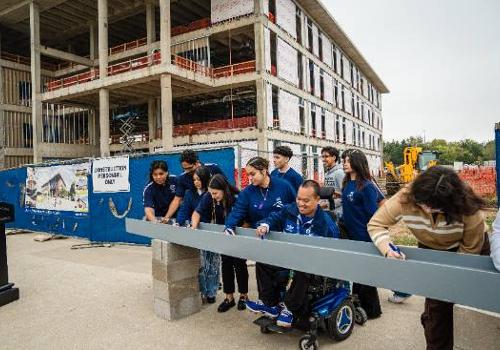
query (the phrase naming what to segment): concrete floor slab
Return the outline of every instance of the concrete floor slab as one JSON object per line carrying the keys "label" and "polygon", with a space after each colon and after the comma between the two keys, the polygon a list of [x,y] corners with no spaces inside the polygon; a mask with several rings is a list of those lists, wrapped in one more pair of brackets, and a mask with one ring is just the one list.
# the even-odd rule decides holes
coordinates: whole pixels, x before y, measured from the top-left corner
{"label": "concrete floor slab", "polygon": [[[115,246],[111,248],[99,248],[71,250],[70,246],[86,242],[75,239],[54,240],[41,243],[33,241],[34,234],[20,234],[7,237],[10,280],[20,288],[20,300],[0,308],[0,347],[7,350],[37,349],[173,349],[296,349],[301,333],[262,335],[257,327],[251,323],[256,317],[247,311],[239,311],[235,308],[224,314],[216,313],[217,304],[203,307],[200,313],[179,321],[169,322],[159,319],[154,315],[151,270],[151,248],[138,246]],[[370,321],[364,326],[355,328],[351,337],[344,342],[335,343],[325,336],[320,336],[321,349],[385,349],[390,348],[425,349],[425,341],[419,319],[423,306],[423,297],[412,297],[404,305],[393,305],[387,302],[388,291],[380,290],[384,315],[379,319]],[[254,271],[251,267],[250,288],[252,298],[256,295]],[[218,294],[218,302],[222,301],[222,294]]]}

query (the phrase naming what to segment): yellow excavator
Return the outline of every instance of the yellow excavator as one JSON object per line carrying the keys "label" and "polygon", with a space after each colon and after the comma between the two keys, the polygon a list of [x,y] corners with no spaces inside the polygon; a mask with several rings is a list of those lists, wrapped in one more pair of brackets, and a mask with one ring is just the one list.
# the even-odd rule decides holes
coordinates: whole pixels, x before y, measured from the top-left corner
{"label": "yellow excavator", "polygon": [[404,163],[397,167],[391,162],[385,162],[386,174],[386,187],[388,195],[394,195],[400,188],[401,184],[405,184],[411,182],[420,172],[425,170],[438,164],[438,159],[439,153],[436,151],[425,151],[420,147],[409,146],[404,148],[403,155]]}

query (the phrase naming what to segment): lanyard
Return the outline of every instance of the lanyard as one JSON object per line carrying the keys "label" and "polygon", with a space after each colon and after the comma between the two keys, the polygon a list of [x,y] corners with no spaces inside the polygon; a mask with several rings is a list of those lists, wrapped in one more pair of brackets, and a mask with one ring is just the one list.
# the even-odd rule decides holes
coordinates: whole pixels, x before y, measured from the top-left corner
{"label": "lanyard", "polygon": [[259,205],[258,209],[262,209],[264,205],[264,203],[267,199],[269,187],[267,188],[266,188],[265,195],[262,189],[261,187],[260,190],[260,191],[263,198],[263,200]]}

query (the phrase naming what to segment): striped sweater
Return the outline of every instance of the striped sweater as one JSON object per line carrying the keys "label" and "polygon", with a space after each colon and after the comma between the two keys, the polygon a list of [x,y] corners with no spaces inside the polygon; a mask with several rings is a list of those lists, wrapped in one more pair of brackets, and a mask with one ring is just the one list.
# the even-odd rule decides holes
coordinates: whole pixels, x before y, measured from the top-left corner
{"label": "striped sweater", "polygon": [[389,249],[388,244],[390,240],[388,228],[401,221],[405,223],[416,238],[420,243],[432,249],[441,250],[458,249],[458,252],[474,254],[479,254],[483,245],[484,235],[487,230],[483,212],[479,211],[472,215],[463,217],[463,222],[453,222],[447,225],[444,214],[438,214],[434,219],[432,215],[425,212],[418,206],[413,204],[407,203],[405,199],[408,189],[404,188],[384,203],[384,204],[373,216],[367,226],[370,237],[381,253],[385,255]]}

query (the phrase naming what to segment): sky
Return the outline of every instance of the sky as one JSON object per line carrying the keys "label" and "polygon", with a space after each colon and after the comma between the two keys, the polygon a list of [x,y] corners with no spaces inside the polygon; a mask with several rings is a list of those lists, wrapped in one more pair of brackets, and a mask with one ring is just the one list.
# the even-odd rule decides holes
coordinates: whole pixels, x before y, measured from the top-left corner
{"label": "sky", "polygon": [[399,140],[411,136],[421,136],[428,140],[437,138],[452,141],[468,138],[483,142],[494,138],[494,124],[500,120],[500,0],[321,0],[391,92],[382,96],[382,114],[384,121],[384,140]]}

